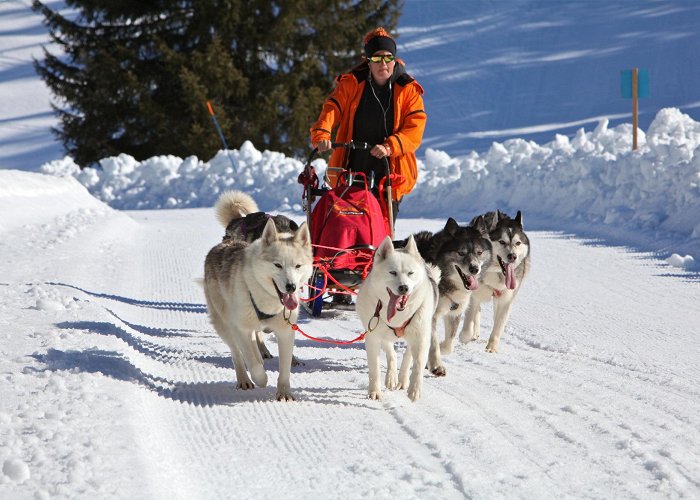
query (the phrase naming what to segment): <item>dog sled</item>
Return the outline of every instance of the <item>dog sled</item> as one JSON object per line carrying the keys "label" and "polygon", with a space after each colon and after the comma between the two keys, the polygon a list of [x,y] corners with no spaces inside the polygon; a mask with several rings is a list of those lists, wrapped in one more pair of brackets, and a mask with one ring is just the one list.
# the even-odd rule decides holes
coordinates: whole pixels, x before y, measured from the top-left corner
{"label": "dog sled", "polygon": [[[302,201],[310,231],[314,257],[314,270],[309,283],[308,308],[312,316],[319,316],[324,308],[335,302],[350,304],[356,289],[364,280],[370,271],[375,250],[388,234],[393,238],[392,179],[388,159],[383,158],[387,174],[373,187],[373,179],[367,179],[364,173],[346,169],[328,166],[322,187],[312,163],[319,153],[316,147],[309,156],[298,181],[303,187]],[[346,143],[332,143],[332,148],[345,148],[345,165],[352,149],[370,150],[374,145],[353,141]],[[338,174],[337,187],[329,187],[328,170]]]}

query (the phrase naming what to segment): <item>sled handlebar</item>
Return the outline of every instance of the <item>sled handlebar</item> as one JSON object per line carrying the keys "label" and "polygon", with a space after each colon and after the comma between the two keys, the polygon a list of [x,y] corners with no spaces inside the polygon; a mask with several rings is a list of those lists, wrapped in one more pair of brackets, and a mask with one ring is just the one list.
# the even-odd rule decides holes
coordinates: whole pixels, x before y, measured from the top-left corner
{"label": "sled handlebar", "polygon": [[367,150],[372,149],[375,145],[364,142],[356,141],[352,140],[344,143],[342,142],[332,142],[331,144],[332,148],[344,148],[354,150],[352,149],[363,150]]}

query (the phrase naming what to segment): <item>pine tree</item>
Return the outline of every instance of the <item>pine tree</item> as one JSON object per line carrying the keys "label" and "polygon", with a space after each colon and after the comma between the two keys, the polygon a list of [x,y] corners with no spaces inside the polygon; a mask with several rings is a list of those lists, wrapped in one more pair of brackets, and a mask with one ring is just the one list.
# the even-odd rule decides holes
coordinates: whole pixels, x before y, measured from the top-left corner
{"label": "pine tree", "polygon": [[378,25],[393,30],[400,14],[399,0],[298,0],[294,1],[222,0],[141,1],[137,0],[66,0],[68,16],[38,0],[33,1],[34,10],[43,14],[53,40],[63,53],[53,54],[45,49],[43,61],[35,61],[36,70],[52,91],[60,125],[54,132],[77,163],[86,167],[104,157],[125,152],[140,160],[162,154],[211,158],[221,146],[206,107],[206,100],[211,101],[230,147],[238,147],[244,140],[251,139],[258,149],[270,149],[303,156],[308,148],[308,128],[319,112],[324,96],[331,90],[333,78],[358,62],[363,34]]}

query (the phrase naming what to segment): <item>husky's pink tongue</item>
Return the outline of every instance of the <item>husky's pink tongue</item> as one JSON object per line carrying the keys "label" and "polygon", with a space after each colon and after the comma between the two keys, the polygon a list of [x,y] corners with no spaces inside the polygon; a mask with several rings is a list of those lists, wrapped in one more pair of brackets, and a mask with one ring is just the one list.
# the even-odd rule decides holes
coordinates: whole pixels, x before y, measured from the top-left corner
{"label": "husky's pink tongue", "polygon": [[406,306],[409,296],[407,295],[395,295],[387,286],[387,290],[389,294],[389,300],[387,308],[387,321],[391,321],[391,320],[395,315],[398,310],[403,310]]}
{"label": "husky's pink tongue", "polygon": [[517,285],[517,280],[515,274],[515,263],[509,263],[506,265],[506,269],[505,284],[507,289],[514,290]]}
{"label": "husky's pink tongue", "polygon": [[478,281],[474,276],[471,275],[467,277],[467,287],[470,291],[478,289],[479,286]]}
{"label": "husky's pink tongue", "polygon": [[298,299],[295,293],[284,293],[281,296],[282,305],[289,310],[295,310],[298,306]]}

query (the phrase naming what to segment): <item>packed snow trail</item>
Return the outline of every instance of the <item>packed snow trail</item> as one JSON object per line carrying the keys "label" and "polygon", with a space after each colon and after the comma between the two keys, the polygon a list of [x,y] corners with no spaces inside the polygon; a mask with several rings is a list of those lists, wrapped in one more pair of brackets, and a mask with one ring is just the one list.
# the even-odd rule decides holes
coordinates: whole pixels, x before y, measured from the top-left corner
{"label": "packed snow trail", "polygon": [[[648,256],[556,233],[531,232],[533,267],[518,296],[498,354],[483,352],[491,321],[488,306],[482,315],[482,339],[444,358],[449,375],[443,379],[427,375],[422,400],[411,404],[404,391],[385,391],[381,402],[367,400],[367,368],[363,345],[331,346],[297,337],[295,353],[305,364],[292,370],[292,388],[298,401],[286,404],[275,401],[277,358],[273,335],[266,340],[275,358],[265,362],[271,385],[249,391],[236,391],[230,353],[208,322],[201,289],[194,280],[201,277],[204,255],[223,235],[210,209],[148,211],[123,213],[96,208],[73,211],[44,223],[9,230],[3,241],[5,291],[10,334],[1,339],[13,357],[3,370],[11,392],[0,408],[0,428],[7,431],[0,459],[9,470],[0,476],[0,497],[29,498],[36,493],[64,497],[230,498],[233,493],[244,498],[412,498],[691,497],[700,494],[700,383],[697,304],[700,294],[697,278],[681,273]],[[349,340],[363,330],[353,311],[328,312],[320,320],[303,314],[300,326],[311,335]],[[398,219],[398,238],[420,227],[438,231],[443,221]],[[28,466],[30,477],[23,480],[22,463]],[[12,339],[28,335],[24,344]]]}

